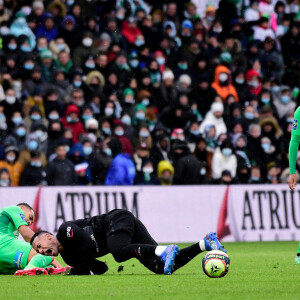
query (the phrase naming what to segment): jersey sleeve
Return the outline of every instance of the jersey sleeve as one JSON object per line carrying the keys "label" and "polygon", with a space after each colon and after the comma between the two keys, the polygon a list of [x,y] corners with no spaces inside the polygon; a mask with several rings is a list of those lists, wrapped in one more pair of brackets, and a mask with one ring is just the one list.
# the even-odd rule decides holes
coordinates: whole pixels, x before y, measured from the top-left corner
{"label": "jersey sleeve", "polygon": [[2,213],[2,214],[6,215],[9,219],[15,226],[17,229],[21,226],[24,225],[28,226],[27,222],[26,221],[25,216],[21,208],[17,206],[9,206],[11,207],[7,207]]}
{"label": "jersey sleeve", "polygon": [[291,138],[289,148],[289,164],[290,174],[295,174],[296,172],[296,164],[298,149],[300,141],[300,107],[298,107],[294,115],[294,119],[292,127]]}

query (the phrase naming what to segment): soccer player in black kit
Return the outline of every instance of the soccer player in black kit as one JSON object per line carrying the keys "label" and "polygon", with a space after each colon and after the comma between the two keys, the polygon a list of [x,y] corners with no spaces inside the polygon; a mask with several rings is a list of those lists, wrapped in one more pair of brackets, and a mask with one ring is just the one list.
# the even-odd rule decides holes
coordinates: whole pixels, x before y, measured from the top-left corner
{"label": "soccer player in black kit", "polygon": [[157,274],[164,274],[169,275],[186,264],[197,255],[203,251],[218,250],[226,251],[220,243],[215,233],[212,232],[208,234],[199,242],[183,249],[179,249],[177,245],[159,246],[149,233],[141,221],[128,211],[120,209],[115,209],[106,214],[96,216],[89,218],[66,222],[61,225],[56,236],[46,231],[40,231],[35,233],[30,242],[35,250],[39,253],[50,256],[57,256],[60,254],[65,262],[72,267],[70,275],[75,275],[104,274],[108,269],[106,264],[96,259],[111,252],[116,262],[123,262],[132,258],[136,258],[148,269]]}

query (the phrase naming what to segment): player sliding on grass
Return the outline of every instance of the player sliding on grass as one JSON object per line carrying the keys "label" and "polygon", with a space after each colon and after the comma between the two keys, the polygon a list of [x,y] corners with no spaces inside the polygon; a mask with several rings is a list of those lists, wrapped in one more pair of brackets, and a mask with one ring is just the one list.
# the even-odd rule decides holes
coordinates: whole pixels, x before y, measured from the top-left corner
{"label": "player sliding on grass", "polygon": [[[296,166],[297,155],[300,141],[300,107],[298,107],[295,112],[294,117],[294,119],[292,127],[291,137],[289,149],[289,167],[290,173],[288,181],[289,188],[293,191],[294,191],[297,183]],[[300,264],[300,243],[299,241],[298,251],[296,256],[294,260],[295,264]]]}
{"label": "player sliding on grass", "polygon": [[89,218],[66,222],[61,225],[56,236],[48,232],[44,231],[36,232],[31,241],[32,246],[38,253],[50,256],[56,256],[60,254],[66,263],[73,267],[70,274],[75,275],[104,274],[108,269],[106,264],[97,260],[96,258],[111,253],[117,262],[123,262],[135,257],[148,269],[157,274],[165,274],[169,275],[186,264],[201,252],[219,249],[226,252],[215,234],[211,232],[207,235],[199,242],[186,248],[179,250],[177,245],[159,246],[150,235],[142,222],[135,218],[133,214],[125,210],[116,209],[105,214]]}
{"label": "player sliding on grass", "polygon": [[[10,206],[0,210],[0,274],[13,274],[19,269],[28,269],[28,275],[46,274],[48,272],[44,269],[51,264],[56,267],[62,268],[63,269],[57,269],[53,272],[54,268],[49,269],[54,273],[58,271],[62,272],[67,268],[63,268],[59,263],[55,261],[53,257],[46,257],[41,255],[37,255],[37,253],[28,242],[30,241],[34,233],[29,227],[34,222],[35,214],[32,208],[27,203],[21,203],[16,206]],[[18,239],[19,232],[27,243]],[[20,270],[16,273],[24,271]]]}

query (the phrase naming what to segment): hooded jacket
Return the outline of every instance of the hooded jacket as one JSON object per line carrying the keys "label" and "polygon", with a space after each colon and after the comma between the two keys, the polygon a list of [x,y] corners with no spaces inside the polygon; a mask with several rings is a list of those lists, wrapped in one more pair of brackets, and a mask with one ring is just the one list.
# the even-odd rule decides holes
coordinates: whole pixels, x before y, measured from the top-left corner
{"label": "hooded jacket", "polygon": [[171,177],[175,176],[174,175],[174,168],[170,162],[165,160],[163,160],[159,162],[158,166],[157,175],[160,180],[162,185],[172,185],[172,181],[168,182],[165,181],[162,177],[163,172],[165,171],[169,171],[171,173]]}
{"label": "hooded jacket", "polygon": [[[220,65],[215,70],[214,79],[214,83],[213,81],[212,86],[216,91],[217,93],[222,99],[224,103],[226,99],[229,95],[233,95],[236,101],[239,101],[238,95],[235,88],[232,84],[231,75],[229,70],[227,67]],[[222,73],[226,73],[228,76],[228,84],[224,86],[221,85],[219,79],[219,75]]]}
{"label": "hooded jacket", "polygon": [[[72,104],[68,106],[66,110],[66,116],[61,119],[61,121],[63,125],[64,128],[69,128],[72,130],[73,134],[73,142],[76,143],[78,142],[78,138],[80,134],[85,134],[84,126],[83,125],[80,120],[79,111],[78,107],[75,105]],[[75,112],[77,115],[78,120],[74,123],[70,123],[67,121],[67,117],[73,112]]]}

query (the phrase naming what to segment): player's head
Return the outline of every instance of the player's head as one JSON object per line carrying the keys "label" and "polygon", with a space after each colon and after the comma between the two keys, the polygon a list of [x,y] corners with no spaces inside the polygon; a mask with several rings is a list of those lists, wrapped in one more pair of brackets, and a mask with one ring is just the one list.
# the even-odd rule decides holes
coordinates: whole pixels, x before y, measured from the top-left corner
{"label": "player's head", "polygon": [[25,216],[25,219],[29,227],[30,226],[33,224],[33,223],[35,219],[35,213],[33,209],[29,204],[25,203],[20,203],[16,205],[19,206],[22,210]]}
{"label": "player's head", "polygon": [[39,231],[35,233],[31,239],[30,243],[35,250],[39,253],[48,256],[57,256],[59,253],[59,247],[60,245],[57,239],[54,235],[47,231]]}

